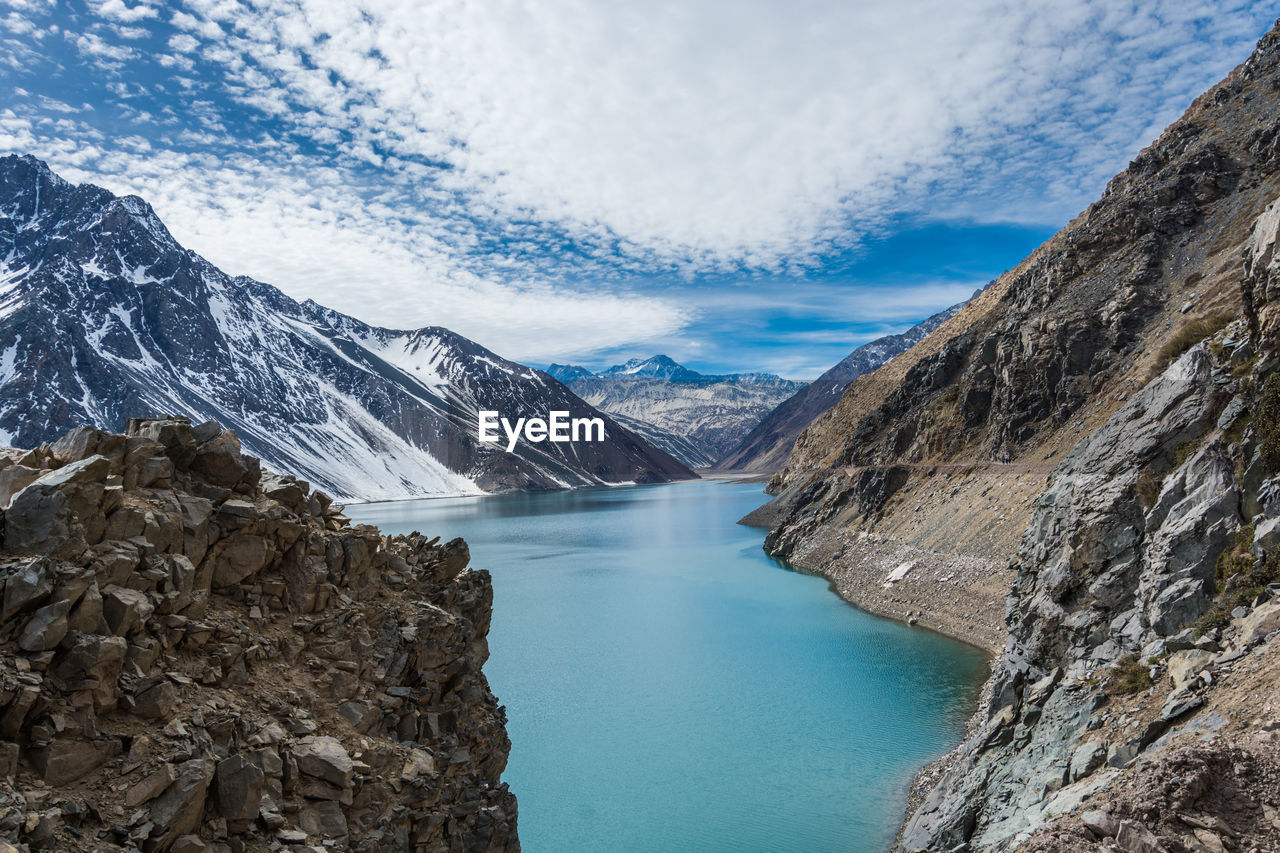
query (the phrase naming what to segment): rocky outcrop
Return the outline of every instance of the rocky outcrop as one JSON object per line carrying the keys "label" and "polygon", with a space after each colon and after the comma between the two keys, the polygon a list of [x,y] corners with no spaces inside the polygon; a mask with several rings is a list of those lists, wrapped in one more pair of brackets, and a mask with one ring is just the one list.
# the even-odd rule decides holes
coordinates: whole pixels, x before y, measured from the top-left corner
{"label": "rocky outcrop", "polygon": [[31,481],[3,502],[0,560],[0,849],[198,851],[346,849],[356,851],[518,851],[515,798],[500,779],[509,749],[504,716],[482,673],[493,594],[488,573],[468,569],[467,545],[412,535],[388,537],[369,526],[353,526],[325,494],[294,478],[265,473],[228,429],[176,419],[132,420],[124,436],[84,427],[30,451],[12,453],[2,461]]}

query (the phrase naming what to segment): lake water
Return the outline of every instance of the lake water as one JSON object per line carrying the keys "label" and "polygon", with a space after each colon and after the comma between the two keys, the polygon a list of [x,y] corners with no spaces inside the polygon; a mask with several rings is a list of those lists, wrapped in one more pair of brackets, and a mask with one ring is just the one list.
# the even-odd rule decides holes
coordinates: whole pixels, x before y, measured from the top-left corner
{"label": "lake water", "polygon": [[766,500],[759,486],[706,481],[658,486],[350,506],[349,516],[392,533],[414,531],[468,540],[474,567],[491,570],[496,594],[486,675],[508,711],[513,748],[505,777],[520,802],[519,831],[526,853],[716,853],[720,851],[798,853],[885,851],[897,829],[913,772],[957,743],[985,672],[986,658],[976,650],[938,635],[865,614],[840,600],[822,579],[785,570],[762,552],[763,532],[734,523]]}

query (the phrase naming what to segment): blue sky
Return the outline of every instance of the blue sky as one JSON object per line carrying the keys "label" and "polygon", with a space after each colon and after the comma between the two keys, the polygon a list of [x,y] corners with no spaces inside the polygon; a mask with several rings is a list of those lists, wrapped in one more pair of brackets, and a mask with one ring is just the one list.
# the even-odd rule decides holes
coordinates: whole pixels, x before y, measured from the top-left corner
{"label": "blue sky", "polygon": [[66,177],[145,196],[181,241],[233,274],[246,274],[380,325],[445,325],[507,356],[535,364],[571,361],[597,367],[661,351],[703,371],[766,370],[811,378],[868,339],[899,330],[962,298],[1014,264],[1096,197],[1107,181],[1205,89],[1245,58],[1278,13],[1273,2],[906,0],[892,4],[813,0],[656,0],[632,4],[571,0],[465,2],[281,0],[0,0],[0,149],[40,155]]}

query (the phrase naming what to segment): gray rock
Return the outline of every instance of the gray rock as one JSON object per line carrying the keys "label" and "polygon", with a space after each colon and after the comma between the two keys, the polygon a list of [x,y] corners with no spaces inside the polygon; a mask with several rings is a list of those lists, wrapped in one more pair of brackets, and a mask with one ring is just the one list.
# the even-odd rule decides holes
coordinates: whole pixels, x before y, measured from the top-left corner
{"label": "gray rock", "polygon": [[336,738],[325,736],[312,736],[301,739],[293,748],[292,752],[301,773],[316,777],[340,789],[344,789],[350,787],[353,770],[353,763],[341,743]]}
{"label": "gray rock", "polygon": [[6,622],[20,611],[33,609],[52,593],[53,588],[48,561],[41,559],[36,559],[12,564],[5,581],[4,590],[3,610],[0,614],[0,622]]}
{"label": "gray rock", "polygon": [[1130,820],[1120,821],[1116,834],[1116,848],[1125,853],[1167,853],[1166,849],[1155,835],[1144,825],[1138,822]]}
{"label": "gray rock", "polygon": [[345,838],[348,833],[348,825],[340,804],[335,801],[308,802],[298,814],[297,818],[299,826],[307,835],[333,839]]}
{"label": "gray rock", "polygon": [[218,811],[232,829],[242,828],[258,817],[266,777],[261,769],[238,755],[227,758],[218,763],[214,781]]}
{"label": "gray rock", "polygon": [[86,740],[68,736],[56,738],[46,746],[33,748],[30,753],[32,763],[46,784],[57,786],[75,781],[89,774],[122,751],[121,743],[116,739]]}
{"label": "gray rock", "polygon": [[1106,763],[1107,751],[1105,745],[1095,741],[1086,741],[1078,746],[1072,754],[1069,767],[1069,777],[1072,782],[1077,781],[1089,775]]}
{"label": "gray rock", "polygon": [[1207,651],[1194,649],[1176,652],[1167,659],[1167,669],[1174,686],[1175,690],[1182,690],[1195,681],[1201,671],[1212,665],[1214,660],[1214,655]]}
{"label": "gray rock", "polygon": [[67,617],[70,611],[70,601],[60,600],[38,609],[27,622],[18,640],[19,648],[31,652],[39,652],[55,649],[66,635],[68,630]]}
{"label": "gray rock", "polygon": [[180,836],[190,833],[200,825],[209,786],[214,774],[214,762],[204,759],[192,759],[177,766],[174,780],[154,802],[150,810],[150,819],[154,824],[152,838],[157,848],[164,849]]}
{"label": "gray rock", "polygon": [[1098,810],[1085,811],[1081,816],[1081,822],[1094,836],[1101,838],[1115,837],[1119,829],[1119,821],[1106,811]]}
{"label": "gray rock", "polygon": [[86,547],[100,540],[105,529],[105,518],[101,512],[102,500],[110,464],[106,457],[95,455],[46,473],[16,494],[4,515],[6,549],[17,552],[75,557]]}
{"label": "gray rock", "polygon": [[15,495],[43,474],[42,470],[16,464],[0,470],[0,509],[7,509]]}
{"label": "gray rock", "polygon": [[154,613],[154,607],[144,592],[110,585],[103,592],[103,614],[108,627],[114,635],[127,637],[135,632]]}

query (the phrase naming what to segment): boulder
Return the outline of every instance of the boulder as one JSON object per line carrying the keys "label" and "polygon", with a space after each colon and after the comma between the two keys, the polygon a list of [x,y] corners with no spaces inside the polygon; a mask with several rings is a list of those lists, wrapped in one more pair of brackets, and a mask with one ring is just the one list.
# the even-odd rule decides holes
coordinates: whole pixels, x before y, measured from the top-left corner
{"label": "boulder", "polygon": [[37,610],[26,624],[18,640],[19,648],[31,652],[41,652],[55,649],[69,631],[67,617],[70,611],[70,602],[64,599],[56,601]]}
{"label": "boulder", "polygon": [[190,469],[203,477],[213,485],[233,490],[250,472],[250,468],[242,454],[239,440],[231,430],[224,430],[199,446],[190,464]]}
{"label": "boulder", "polygon": [[6,548],[10,551],[76,557],[87,547],[101,540],[105,529],[105,517],[102,512],[102,501],[110,465],[107,457],[95,455],[46,473],[16,494],[4,515]]}
{"label": "boulder", "polygon": [[1167,669],[1174,686],[1175,690],[1181,690],[1192,684],[1202,670],[1208,668],[1214,660],[1214,654],[1197,648],[1176,652],[1167,659]]}
{"label": "boulder", "polygon": [[235,533],[216,544],[213,551],[206,560],[212,560],[212,572],[211,581],[213,588],[224,588],[236,584],[257,573],[265,567],[274,553],[273,549],[264,537],[247,533]]}
{"label": "boulder", "polygon": [[153,614],[154,608],[146,594],[137,590],[111,586],[103,590],[103,615],[112,634],[123,637],[131,635],[138,628]]}
{"label": "boulder", "polygon": [[219,814],[228,821],[229,828],[242,828],[258,817],[266,777],[261,769],[240,756],[236,755],[223,760],[217,765],[214,783]]}
{"label": "boulder", "polygon": [[1085,811],[1081,816],[1081,821],[1085,828],[1095,836],[1099,838],[1114,837],[1119,830],[1119,822],[1109,812],[1101,810]]}
{"label": "boulder", "polygon": [[1280,601],[1270,601],[1259,606],[1246,616],[1241,624],[1239,634],[1242,644],[1246,646],[1256,645],[1261,642],[1272,633],[1280,629]]}
{"label": "boulder", "polygon": [[12,465],[0,471],[0,509],[7,509],[14,496],[28,485],[36,480],[45,472],[41,470],[21,465]]}
{"label": "boulder", "polygon": [[168,788],[176,779],[176,772],[172,764],[166,764],[151,772],[132,784],[127,790],[124,800],[126,807],[132,809],[156,798]]}
{"label": "boulder", "polygon": [[3,609],[0,613],[0,622],[5,622],[21,611],[33,609],[52,593],[53,587],[49,562],[42,559],[35,559],[10,564],[4,587]]}
{"label": "boulder", "polygon": [[59,736],[47,745],[30,749],[31,761],[45,783],[56,786],[67,784],[85,776],[122,752],[120,741],[113,739],[87,740],[69,736]]}
{"label": "boulder", "polygon": [[318,778],[340,789],[344,789],[350,786],[353,772],[353,763],[342,744],[336,738],[325,736],[310,736],[302,739],[293,747],[293,756],[301,773]]}
{"label": "boulder", "polygon": [[165,850],[176,838],[190,833],[198,827],[201,821],[208,789],[214,774],[214,763],[209,759],[191,759],[177,766],[174,780],[154,802],[150,810],[150,820],[154,825],[151,836],[156,849]]}
{"label": "boulder", "polygon": [[308,835],[334,839],[345,838],[349,832],[345,816],[339,803],[335,801],[324,801],[310,802],[297,814],[298,826]]}
{"label": "boulder", "polygon": [[1124,820],[1119,823],[1116,833],[1115,847],[1124,853],[1167,853],[1166,849],[1155,835],[1144,825],[1136,821]]}

